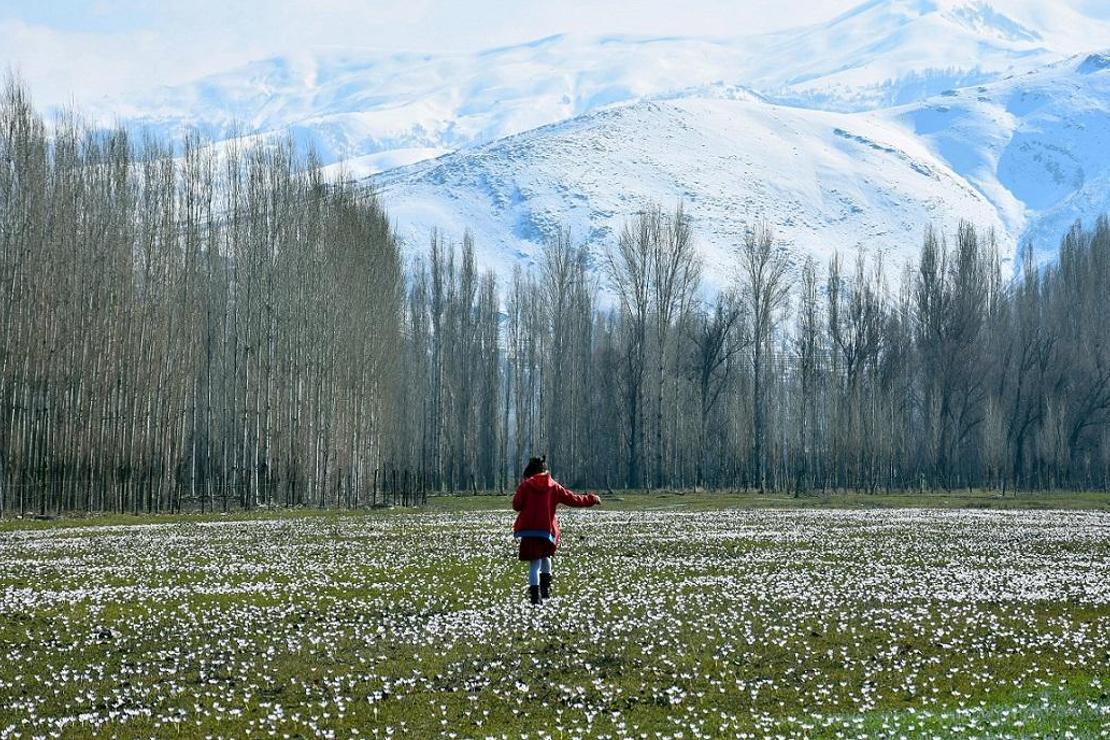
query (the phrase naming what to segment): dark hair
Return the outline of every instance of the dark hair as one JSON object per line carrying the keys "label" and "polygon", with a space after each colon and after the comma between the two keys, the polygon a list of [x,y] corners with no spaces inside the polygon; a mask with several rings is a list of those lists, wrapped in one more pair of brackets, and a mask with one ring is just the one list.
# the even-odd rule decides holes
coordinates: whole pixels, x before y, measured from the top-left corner
{"label": "dark hair", "polygon": [[531,457],[525,469],[522,478],[528,478],[540,473],[548,472],[548,468],[546,462],[546,454],[539,457]]}

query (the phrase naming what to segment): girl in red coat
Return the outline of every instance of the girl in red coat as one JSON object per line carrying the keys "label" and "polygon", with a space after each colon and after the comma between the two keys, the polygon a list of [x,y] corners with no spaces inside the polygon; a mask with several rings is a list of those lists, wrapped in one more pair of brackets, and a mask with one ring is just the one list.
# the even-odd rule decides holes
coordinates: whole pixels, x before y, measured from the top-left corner
{"label": "girl in red coat", "polygon": [[513,510],[519,512],[513,528],[515,538],[520,539],[519,560],[530,562],[529,575],[529,596],[532,604],[539,604],[550,596],[552,577],[551,557],[556,551],[559,540],[559,528],[555,512],[558,503],[576,507],[589,507],[602,503],[597,495],[580,495],[572,493],[551,478],[544,457],[530,459],[512,501]]}

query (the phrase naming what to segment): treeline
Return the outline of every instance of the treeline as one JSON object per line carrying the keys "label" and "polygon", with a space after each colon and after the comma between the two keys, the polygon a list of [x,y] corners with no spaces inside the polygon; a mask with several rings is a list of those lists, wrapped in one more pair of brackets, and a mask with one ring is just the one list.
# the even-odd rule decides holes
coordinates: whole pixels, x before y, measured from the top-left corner
{"label": "treeline", "polygon": [[330,182],[289,144],[214,147],[189,137],[177,147],[89,130],[69,115],[48,130],[17,83],[8,83],[0,110],[0,510],[144,510],[271,505],[355,506],[376,503],[380,487],[454,490],[510,488],[527,456],[542,452],[563,481],[577,487],[741,487],[776,490],[1106,487],[1110,472],[1110,324],[1103,317],[1110,284],[1110,221],[1067,233],[1054,265],[1037,270],[1027,249],[1019,278],[1004,275],[993,236],[964,223],[950,238],[928,229],[917,262],[893,280],[879,258],[795,263],[764,224],[738,236],[730,285],[714,296],[705,288],[689,214],[652,207],[631,217],[612,244],[581,245],[565,232],[547,242],[533,267],[516,271],[506,286],[478,268],[469,236],[458,246],[440,233],[406,269],[386,215],[370,193],[339,180]]}
{"label": "treeline", "polygon": [[1017,279],[1004,274],[994,236],[961,224],[951,240],[927,229],[917,264],[906,268],[892,286],[881,258],[794,263],[763,224],[749,230],[736,246],[733,284],[707,300],[688,216],[681,208],[670,214],[654,208],[632,217],[615,242],[592,251],[563,234],[546,245],[533,271],[517,270],[503,295],[506,316],[498,323],[491,276],[476,298],[472,247],[464,241],[460,268],[436,235],[427,261],[418,264],[406,314],[410,347],[408,398],[431,399],[409,436],[412,465],[427,460],[446,489],[508,487],[525,455],[541,450],[566,482],[591,487],[737,487],[794,491],[860,490],[1105,488],[1110,477],[1110,329],[1104,301],[1110,289],[1110,221],[1102,217],[1090,232],[1077,225],[1064,237],[1056,263],[1038,270],[1027,247]]}
{"label": "treeline", "polygon": [[124,132],[93,132],[71,115],[57,119],[49,133],[19,84],[8,82],[0,109],[0,510],[171,510],[190,507],[353,503],[361,500],[403,417],[394,388],[402,336],[403,267],[387,218],[375,201],[349,186],[323,182],[318,168],[296,156],[291,145],[215,149],[189,137],[176,152],[155,141],[132,142]]}

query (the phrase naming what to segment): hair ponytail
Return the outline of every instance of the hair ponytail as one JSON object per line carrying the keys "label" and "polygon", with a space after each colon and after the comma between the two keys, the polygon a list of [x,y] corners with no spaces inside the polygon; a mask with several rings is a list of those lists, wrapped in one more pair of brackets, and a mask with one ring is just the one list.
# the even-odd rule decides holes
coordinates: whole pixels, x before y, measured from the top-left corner
{"label": "hair ponytail", "polygon": [[531,457],[523,473],[523,478],[528,478],[541,473],[548,472],[548,468],[546,462],[546,454],[539,457]]}

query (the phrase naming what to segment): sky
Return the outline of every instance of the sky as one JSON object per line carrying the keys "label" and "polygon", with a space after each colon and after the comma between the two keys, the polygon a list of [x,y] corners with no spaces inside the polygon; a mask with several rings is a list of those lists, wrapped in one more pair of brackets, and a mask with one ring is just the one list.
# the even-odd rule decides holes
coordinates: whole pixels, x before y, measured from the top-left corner
{"label": "sky", "polygon": [[559,33],[662,35],[722,37],[748,35],[829,19],[860,0],[747,0],[739,3],[725,0],[643,0],[639,2],[595,0],[249,0],[0,0],[0,65],[13,68],[27,81],[38,105],[78,103],[181,83],[263,58],[325,46],[361,46],[384,51],[463,52],[519,43]]}
{"label": "sky", "polygon": [[[39,106],[86,102],[140,92],[162,85],[174,85],[279,54],[291,54],[326,46],[357,46],[384,51],[461,52],[504,46],[562,33],[699,36],[715,38],[734,37],[823,22],[856,5],[863,0],[443,0],[0,0],[0,65],[14,69],[27,81]],[[990,0],[995,7],[1006,12],[1019,6],[1027,13],[1052,15],[1064,3],[1092,17],[1110,19],[1110,0]]]}

